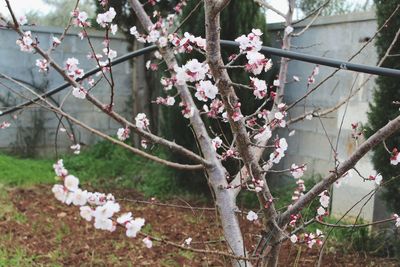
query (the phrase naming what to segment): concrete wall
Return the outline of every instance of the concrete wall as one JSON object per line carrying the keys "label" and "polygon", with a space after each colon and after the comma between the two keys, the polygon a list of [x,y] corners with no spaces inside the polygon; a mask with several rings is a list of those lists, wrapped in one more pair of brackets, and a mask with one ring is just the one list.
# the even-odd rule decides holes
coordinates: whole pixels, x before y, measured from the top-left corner
{"label": "concrete wall", "polygon": [[[288,138],[289,150],[282,167],[287,168],[294,162],[298,164],[307,163],[308,167],[307,175],[310,176],[319,174],[324,176],[334,169],[334,163],[333,154],[330,143],[335,147],[337,143],[338,159],[345,159],[356,149],[357,144],[351,137],[351,123],[367,123],[367,117],[368,103],[372,98],[374,83],[372,78],[350,102],[348,106],[344,105],[335,112],[322,119],[315,118],[294,124],[289,128],[297,132],[294,136]],[[377,27],[375,18],[373,13],[358,13],[341,16],[321,17],[302,35],[293,39],[293,50],[313,55],[345,60],[358,51],[365,43],[365,39],[373,36]],[[317,90],[305,101],[289,112],[290,117],[295,117],[314,108],[326,108],[331,107],[348,96],[350,91],[357,89],[368,75],[349,71],[341,71]],[[374,182],[365,182],[353,172],[352,176],[345,185],[333,189],[332,212],[337,215],[342,215],[358,200],[375,188]],[[307,92],[306,82],[315,65],[297,61],[291,61],[289,68],[289,82],[294,74],[301,78],[300,83],[292,82],[288,84],[285,95],[285,101],[290,104],[302,96]],[[373,44],[369,44],[352,62],[370,65],[377,65],[377,55]],[[364,176],[368,176],[373,168],[369,155],[358,163],[356,167]],[[361,217],[369,221],[373,219],[374,198],[372,198],[361,211]],[[320,67],[320,73],[316,77],[316,85],[335,69],[326,67]],[[272,24],[268,27],[276,37],[282,29],[282,24]],[[349,212],[350,216],[357,216],[364,201]],[[301,31],[308,22],[304,22],[295,27],[295,32]],[[273,44],[279,48],[279,40]]]}
{"label": "concrete wall", "polygon": [[[8,129],[0,132],[0,149],[6,149],[12,148],[20,151],[46,153],[55,153],[54,146],[58,120],[52,112],[37,108],[31,108],[16,114],[12,117],[2,117],[0,122],[7,118],[13,125]],[[0,28],[0,38],[2,45],[0,51],[0,72],[10,76],[43,91],[47,91],[56,87],[65,81],[52,69],[46,74],[38,73],[38,69],[35,65],[35,60],[41,57],[37,54],[21,52],[15,42],[17,38],[16,32]],[[54,100],[61,104],[65,97],[64,110],[82,121],[95,128],[113,135],[120,126],[99,111],[92,105],[86,101],[77,99],[70,94],[71,88],[54,95]],[[64,41],[52,54],[53,58],[62,66],[67,58],[74,57],[79,59],[80,67],[87,71],[95,67],[95,63],[85,57],[89,52],[89,47],[86,40],[81,40],[73,29],[66,37]],[[113,68],[116,95],[115,102],[115,110],[127,116],[131,116],[130,108],[132,82],[131,77],[131,65],[128,61]],[[48,49],[52,36],[60,37],[63,29],[50,27],[31,27],[32,34],[37,37],[42,48]],[[21,97],[17,97],[1,86],[0,91],[0,109],[20,102]],[[111,38],[111,48],[117,51],[119,56],[128,52],[128,44],[121,34]],[[92,144],[98,140],[96,136],[74,125],[73,129],[79,141],[87,145]],[[92,93],[103,102],[108,104],[110,96],[109,88],[102,80]],[[97,52],[102,53],[103,32],[90,31],[91,40]],[[68,148],[71,144],[65,133],[59,133],[58,146],[62,149]],[[16,91],[24,92],[15,85],[8,83]],[[4,79],[0,79],[2,83],[7,83]]]}

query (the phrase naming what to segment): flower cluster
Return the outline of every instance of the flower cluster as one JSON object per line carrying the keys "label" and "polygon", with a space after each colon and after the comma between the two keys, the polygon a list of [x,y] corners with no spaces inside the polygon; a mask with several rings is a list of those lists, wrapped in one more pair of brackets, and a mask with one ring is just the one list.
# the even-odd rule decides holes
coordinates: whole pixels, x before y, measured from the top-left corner
{"label": "flower cluster", "polygon": [[175,98],[170,96],[165,97],[167,98],[159,97],[158,96],[156,100],[155,103],[160,104],[167,106],[173,106],[175,103]]}
{"label": "flower cluster", "polygon": [[319,194],[320,197],[319,202],[320,202],[320,206],[317,210],[317,218],[318,220],[322,220],[323,217],[328,215],[328,213],[327,209],[329,205],[330,201],[330,197],[328,191],[326,190]]}
{"label": "flower cluster", "polygon": [[27,31],[23,33],[23,37],[19,39],[17,39],[16,44],[19,45],[21,51],[24,52],[31,52],[35,49],[33,49],[34,40],[33,42],[31,31]]}
{"label": "flower cluster", "polygon": [[206,112],[208,117],[213,118],[217,118],[218,116],[218,114],[220,114],[224,113],[224,105],[222,101],[216,98],[211,103],[209,107],[206,105],[203,106],[203,110]]}
{"label": "flower cluster", "polygon": [[195,97],[200,101],[208,102],[208,99],[214,100],[218,92],[218,88],[214,85],[213,85],[211,81],[207,80],[208,81],[201,81],[197,84],[196,85],[196,90]]}
{"label": "flower cluster", "polygon": [[259,128],[257,131],[257,132],[254,137],[255,140],[267,140],[272,136],[272,132],[269,126],[268,125],[264,125],[264,126]]}
{"label": "flower cluster", "polygon": [[201,50],[205,51],[206,47],[206,41],[204,38],[200,37],[196,37],[193,35],[187,32],[185,32],[183,38],[179,38],[177,34],[175,34],[169,35],[169,39],[172,44],[176,47],[177,47],[177,52],[180,53],[186,52],[188,53],[192,52],[194,48],[197,48]]}
{"label": "flower cluster", "polygon": [[0,129],[6,129],[6,128],[10,127],[11,124],[9,122],[5,121],[3,121],[0,125]]}
{"label": "flower cluster", "polygon": [[262,99],[266,97],[267,95],[267,86],[265,81],[264,80],[260,80],[256,78],[252,77],[250,77],[251,82],[250,85],[254,90],[253,93],[256,97],[258,99]]}
{"label": "flower cluster", "polygon": [[72,92],[73,96],[79,99],[85,99],[87,94],[87,91],[82,87],[74,87]]}
{"label": "flower cluster", "polygon": [[300,238],[294,234],[290,236],[290,239],[292,243],[302,242],[304,243],[311,249],[315,244],[320,245],[323,243],[321,239],[324,237],[323,232],[318,229],[316,229],[316,234],[312,233],[306,233],[301,237]]}
{"label": "flower cluster", "polygon": [[[76,177],[68,173],[63,164],[63,160],[58,160],[53,166],[55,173],[63,182],[63,184],[55,184],[52,189],[52,191],[56,199],[68,205],[72,204],[76,206],[80,206],[80,216],[88,222],[94,220],[94,227],[97,229],[104,230],[112,232],[116,230],[117,224],[125,227],[127,237],[136,237],[138,233],[144,225],[145,221],[143,218],[137,218],[133,219],[131,212],[121,214],[120,216],[115,219],[114,216],[121,211],[120,204],[116,202],[113,195],[96,192],[89,192],[79,188],[79,179]],[[149,240],[143,241],[147,247],[151,247],[149,244]]]}
{"label": "flower cluster", "polygon": [[286,123],[285,119],[284,119],[287,114],[286,109],[286,104],[282,103],[281,103],[277,105],[278,110],[279,111],[274,114],[274,118],[273,125],[276,125],[282,128],[286,127]]}
{"label": "flower cluster", "polygon": [[258,29],[253,29],[251,33],[246,36],[242,35],[234,40],[239,43],[240,52],[245,54],[248,61],[245,68],[247,71],[252,73],[255,75],[259,75],[263,70],[268,71],[272,66],[272,61],[265,58],[265,56],[259,52],[262,46],[261,35],[262,37],[262,32]]}
{"label": "flower cluster", "polygon": [[[234,105],[234,111],[231,118],[232,118],[233,121],[236,122],[240,121],[243,117],[243,116],[240,109],[242,103],[238,102]],[[228,116],[227,112],[225,112],[222,114],[223,118],[227,120]]]}
{"label": "flower cluster", "polygon": [[71,12],[71,16],[73,17],[72,24],[76,26],[83,27],[90,27],[91,25],[89,21],[87,21],[88,17],[88,15],[87,13],[83,11],[79,11],[79,9],[75,9],[75,10]]}
{"label": "flower cluster", "polygon": [[80,154],[80,150],[81,148],[80,144],[75,144],[69,147],[74,151],[74,154],[78,154],[76,155]]}
{"label": "flower cluster", "polygon": [[191,118],[194,114],[194,108],[189,105],[189,104],[182,102],[178,104],[180,105],[178,106],[182,107],[182,111],[181,111],[184,117],[187,118]]}
{"label": "flower cluster", "polygon": [[199,81],[204,80],[209,70],[209,65],[205,62],[201,63],[196,59],[191,59],[193,60],[189,60],[186,64],[181,67],[176,66],[175,68],[176,76],[176,83],[179,85],[183,85],[187,82],[195,82]]}
{"label": "flower cluster", "polygon": [[117,132],[117,137],[120,141],[124,141],[128,138],[129,138],[130,133],[130,129],[127,127],[125,128],[119,128]]}
{"label": "flower cluster", "polygon": [[393,217],[395,220],[395,225],[396,227],[400,228],[400,216],[398,214],[394,214]]}
{"label": "flower cluster", "polygon": [[372,181],[376,181],[374,182],[378,185],[380,185],[383,179],[382,175],[376,172],[377,171],[372,171],[374,172],[370,175],[369,175],[368,179]]}
{"label": "flower cluster", "polygon": [[79,60],[73,57],[67,59],[65,65],[65,69],[68,76],[75,80],[84,76],[84,72],[83,69],[78,68],[79,62]]}
{"label": "flower cluster", "polygon": [[49,65],[47,60],[45,59],[37,59],[36,61],[36,65],[39,69],[39,72],[47,72],[49,68]]}
{"label": "flower cluster", "polygon": [[390,159],[390,164],[395,165],[397,165],[400,161],[400,154],[397,148],[393,148]]}
{"label": "flower cluster", "polygon": [[292,198],[293,201],[297,201],[302,195],[304,195],[306,188],[304,184],[304,180],[300,179],[299,178],[296,182],[297,187],[293,193]]}
{"label": "flower cluster", "polygon": [[277,139],[275,142],[275,150],[274,152],[270,154],[270,158],[269,160],[273,163],[278,164],[280,161],[285,155],[285,151],[287,150],[288,146],[288,145],[285,138],[280,138],[282,139]]}
{"label": "flower cluster", "polygon": [[164,90],[168,91],[171,90],[173,86],[174,86],[176,82],[176,78],[175,77],[171,78],[166,77],[162,77],[160,81],[161,85],[163,85],[164,89]]}
{"label": "flower cluster", "polygon": [[298,166],[296,164],[292,164],[291,167],[290,171],[292,175],[295,179],[298,179],[302,177],[307,168],[306,165]]}
{"label": "flower cluster", "polygon": [[110,24],[115,17],[116,15],[115,9],[112,7],[110,7],[109,10],[104,13],[99,13],[97,16],[96,21],[101,27],[105,28],[109,26],[110,26]]}
{"label": "flower cluster", "polygon": [[316,234],[311,233],[307,234],[308,233],[304,234],[304,241],[309,248],[312,248],[315,244],[320,245],[323,243],[321,239],[324,237],[323,232],[318,229],[316,229]]}
{"label": "flower cluster", "polygon": [[146,116],[146,114],[142,113],[138,113],[136,117],[135,116],[136,127],[143,130],[143,129],[147,129],[149,127],[150,123]]}
{"label": "flower cluster", "polygon": [[216,150],[222,146],[223,142],[221,138],[217,136],[218,137],[216,137],[213,139],[211,141],[213,145],[214,150]]}

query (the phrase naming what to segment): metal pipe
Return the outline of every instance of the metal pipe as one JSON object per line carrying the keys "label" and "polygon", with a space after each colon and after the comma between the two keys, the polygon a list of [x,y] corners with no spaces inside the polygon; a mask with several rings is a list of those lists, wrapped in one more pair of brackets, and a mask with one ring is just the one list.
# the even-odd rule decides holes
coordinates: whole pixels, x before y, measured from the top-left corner
{"label": "metal pipe", "polygon": [[[396,77],[400,77],[400,70],[359,64],[352,63],[329,58],[309,55],[265,46],[262,46],[260,53],[267,55],[272,55],[289,58],[295,60],[312,63],[335,68],[378,75]],[[111,62],[111,65],[114,66],[136,57],[153,51],[157,49],[156,45],[152,45],[126,54]],[[40,98],[38,97],[34,99],[23,103],[7,110],[0,114],[0,117],[9,114],[32,104],[40,100]],[[45,98],[55,94],[69,87],[71,85],[67,82],[51,90],[41,95]],[[236,42],[227,40],[221,40],[221,46],[230,47],[237,47],[240,45]],[[81,78],[76,81],[80,81],[100,71],[100,66],[89,71]]]}

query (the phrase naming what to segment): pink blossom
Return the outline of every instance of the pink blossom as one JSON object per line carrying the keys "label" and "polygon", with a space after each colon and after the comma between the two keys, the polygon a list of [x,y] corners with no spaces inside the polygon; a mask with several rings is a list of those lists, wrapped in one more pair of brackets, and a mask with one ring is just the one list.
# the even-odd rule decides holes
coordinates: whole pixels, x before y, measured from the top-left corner
{"label": "pink blossom", "polygon": [[116,13],[113,7],[110,7],[110,8],[107,12],[98,14],[97,17],[96,21],[101,27],[105,28],[108,24],[112,22],[116,15]]}
{"label": "pink blossom", "polygon": [[217,93],[218,93],[218,88],[209,81],[208,80],[206,81],[200,81],[200,83],[196,84],[196,88],[197,92],[196,91],[195,96],[198,100],[206,102],[209,99],[213,99],[215,98]]}
{"label": "pink blossom", "polygon": [[87,92],[83,87],[79,87],[79,88],[74,87],[72,93],[73,96],[80,99],[85,99],[87,94]]}
{"label": "pink blossom", "polygon": [[127,126],[126,128],[119,128],[117,132],[117,138],[121,141],[125,141],[128,137],[129,139],[130,130]]}
{"label": "pink blossom", "polygon": [[31,31],[27,31],[23,33],[23,37],[17,40],[16,43],[16,44],[20,46],[20,50],[24,52],[31,52],[34,50],[32,45],[34,44],[31,33]]}
{"label": "pink blossom", "polygon": [[149,127],[150,123],[146,116],[146,114],[142,113],[138,113],[136,117],[135,116],[136,127],[138,127],[140,129],[144,129]]}
{"label": "pink blossom", "polygon": [[36,62],[36,66],[39,67],[39,72],[46,72],[48,71],[48,67],[49,65],[46,59],[37,59]]}
{"label": "pink blossom", "polygon": [[194,114],[194,108],[187,104],[183,102],[182,102],[178,105],[183,108],[182,111],[183,116],[186,118],[191,118]]}
{"label": "pink blossom", "polygon": [[324,191],[320,194],[319,193],[320,198],[319,201],[322,207],[327,208],[329,206],[330,198],[327,191],[326,190]]}
{"label": "pink blossom", "polygon": [[223,142],[221,138],[217,136],[216,138],[215,136],[215,138],[211,140],[213,145],[214,150],[216,150],[222,146]]}
{"label": "pink blossom", "polygon": [[295,179],[298,179],[303,176],[305,169],[306,171],[306,167],[305,165],[303,166],[297,166],[296,164],[292,164],[291,167],[291,173]]}
{"label": "pink blossom", "polygon": [[252,77],[250,77],[251,83],[251,87],[254,88],[253,94],[259,99],[263,99],[267,94],[267,86],[265,81],[264,80],[260,80],[256,78]]}

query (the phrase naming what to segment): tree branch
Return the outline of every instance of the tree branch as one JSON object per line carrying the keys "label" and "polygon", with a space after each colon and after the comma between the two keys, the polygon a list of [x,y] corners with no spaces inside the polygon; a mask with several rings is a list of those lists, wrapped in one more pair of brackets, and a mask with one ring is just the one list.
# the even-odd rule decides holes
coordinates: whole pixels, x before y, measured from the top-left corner
{"label": "tree branch", "polygon": [[139,149],[133,147],[121,141],[111,137],[108,135],[91,127],[65,112],[48,101],[32,90],[28,87],[21,83],[4,74],[0,73],[0,76],[20,86],[34,95],[41,98],[41,102],[42,101],[47,104],[49,109],[54,112],[68,119],[72,122],[93,133],[105,139],[121,146],[142,157],[156,162],[164,165],[170,167],[182,170],[200,170],[204,168],[203,165],[189,165],[176,163],[165,160],[147,153]]}
{"label": "tree branch", "polygon": [[[127,126],[140,135],[144,138],[152,142],[163,145],[181,154],[198,163],[205,165],[210,164],[206,160],[193,152],[177,144],[143,130],[139,129],[136,125],[127,120],[122,116],[114,111],[107,108],[107,105],[102,103],[92,95],[86,94],[86,99],[98,108],[104,113],[111,117],[124,126]],[[67,75],[62,68],[62,67],[57,64],[52,57],[37,44],[33,45],[34,50],[46,60],[63,78],[67,82],[74,87],[80,87],[80,84]],[[10,25],[21,37],[23,37],[23,33],[20,28]],[[13,14],[12,10],[9,12]]]}
{"label": "tree branch", "polygon": [[264,1],[266,0],[254,0],[256,3],[263,7],[267,9],[269,9],[274,12],[278,15],[284,18],[287,16],[282,12],[277,9],[273,6],[266,2]]}
{"label": "tree branch", "polygon": [[345,161],[338,166],[336,171],[331,173],[304,195],[286,211],[279,217],[281,224],[282,225],[286,224],[292,214],[296,214],[322,192],[325,190],[336,181],[344,174],[349,170],[354,167],[359,160],[368,152],[377,145],[387,138],[400,129],[400,115],[393,120],[388,123],[369,138],[365,142],[359,146],[355,152]]}

